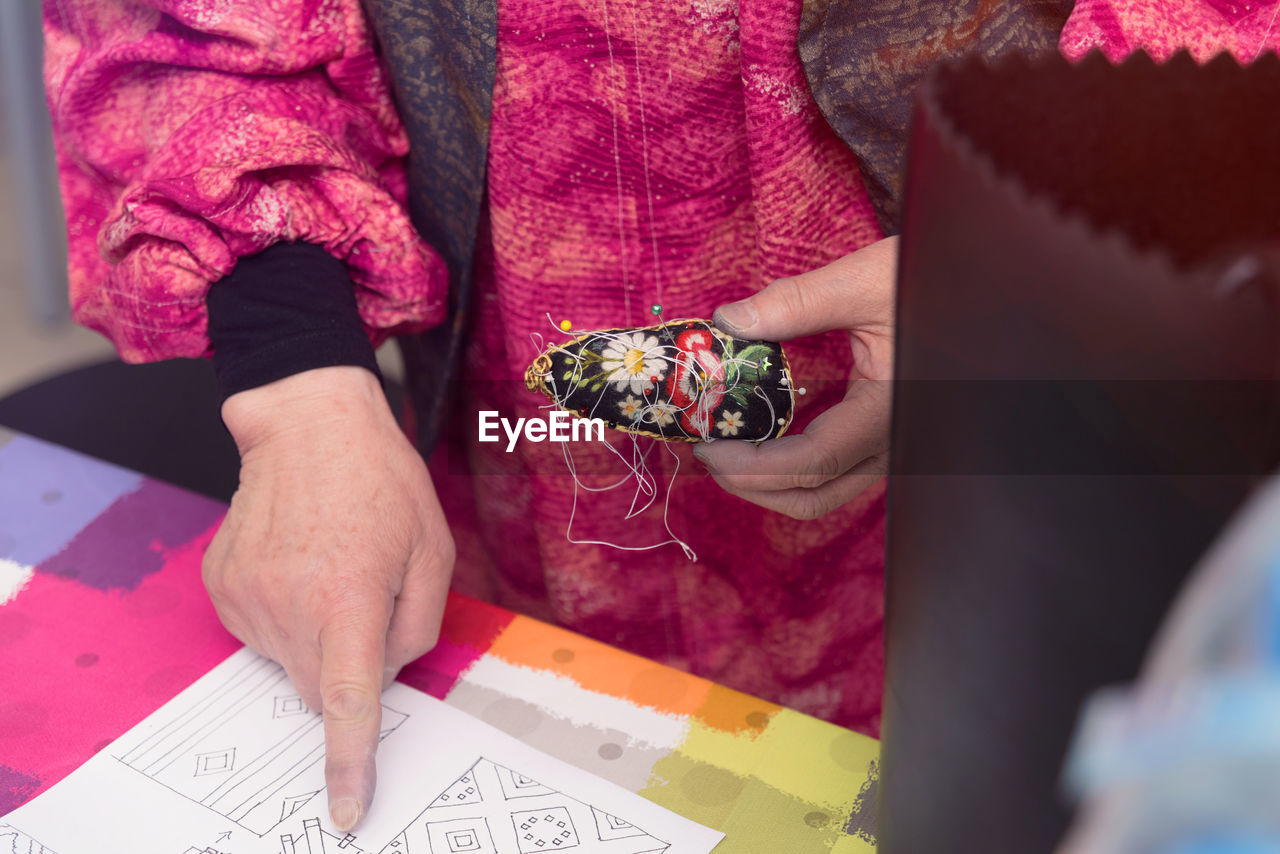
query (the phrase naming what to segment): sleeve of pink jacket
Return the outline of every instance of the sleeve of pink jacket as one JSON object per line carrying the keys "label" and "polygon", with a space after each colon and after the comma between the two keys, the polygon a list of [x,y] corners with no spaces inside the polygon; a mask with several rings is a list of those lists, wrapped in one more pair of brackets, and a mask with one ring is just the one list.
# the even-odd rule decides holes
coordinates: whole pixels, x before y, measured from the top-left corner
{"label": "sleeve of pink jacket", "polygon": [[404,158],[409,145],[358,0],[44,0],[45,73],[68,229],[71,303],[76,320],[109,336],[126,362],[207,355],[205,296],[210,284],[228,274],[239,259],[282,241],[317,244],[348,265],[362,319],[375,344],[389,332],[430,326],[442,321],[448,280],[443,262],[416,234],[406,212]]}
{"label": "sleeve of pink jacket", "polygon": [[1187,48],[1198,62],[1206,62],[1222,51],[1228,51],[1241,63],[1250,63],[1265,50],[1276,50],[1278,40],[1277,26],[1280,22],[1280,0],[1249,2],[1245,0],[1077,0],[1060,39],[1060,51],[1069,59],[1079,59],[1096,47],[1115,63],[1142,48],[1158,61],[1167,59],[1180,48]]}

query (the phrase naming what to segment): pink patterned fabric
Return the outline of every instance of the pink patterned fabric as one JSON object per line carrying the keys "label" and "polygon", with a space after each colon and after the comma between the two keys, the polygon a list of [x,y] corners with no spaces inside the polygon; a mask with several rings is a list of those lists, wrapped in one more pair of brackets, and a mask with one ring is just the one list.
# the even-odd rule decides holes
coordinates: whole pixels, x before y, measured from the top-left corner
{"label": "pink patterned fabric", "polygon": [[1154,59],[1163,60],[1185,46],[1200,63],[1208,60],[1227,50],[1241,63],[1251,62],[1265,50],[1274,50],[1278,44],[1276,26],[1280,18],[1280,0],[1078,0],[1059,43],[1062,53],[1070,59],[1079,59],[1091,49],[1098,48],[1112,61],[1120,61],[1140,49],[1145,49]]}
{"label": "pink patterned fabric", "polygon": [[[852,155],[827,126],[809,94],[795,47],[801,4],[751,0],[678,4],[627,0],[511,0],[499,6],[499,50],[489,163],[493,255],[480,265],[478,317],[469,359],[474,384],[452,427],[454,462],[436,478],[472,524],[454,527],[464,549],[457,576],[463,589],[744,690],[872,733],[877,729],[881,688],[883,497],[881,488],[823,519],[798,523],[725,494],[696,464],[687,446],[665,448],[642,439],[661,492],[649,511],[627,521],[635,485],[598,493],[579,492],[571,536],[635,548],[667,541],[662,496],[680,459],[667,514],[672,532],[689,543],[699,558],[694,564],[674,544],[639,552],[567,541],[575,488],[558,445],[523,443],[509,456],[502,446],[475,442],[477,410],[498,410],[508,417],[542,417],[545,400],[524,389],[523,372],[540,350],[530,338],[566,339],[546,316],[584,330],[653,323],[650,306],[660,302],[667,318],[709,317],[717,305],[747,296],[777,277],[813,269],[880,237]],[[836,334],[787,345],[794,377],[808,387],[795,430],[843,395],[850,362],[848,337]],[[584,484],[597,488],[618,481],[627,470],[607,449],[576,444],[571,452]],[[615,434],[609,442],[630,459],[630,439]],[[479,476],[450,477],[456,468]]]}
{"label": "pink patterned fabric", "polygon": [[46,79],[68,227],[71,301],[76,320],[107,335],[128,362],[207,354],[204,300],[208,285],[230,272],[238,258],[284,240],[317,243],[347,263],[359,288],[357,300],[376,341],[393,329],[419,328],[442,320],[447,272],[432,250],[416,237],[404,210],[406,137],[401,127],[358,0],[146,0],[72,0],[45,3]]}

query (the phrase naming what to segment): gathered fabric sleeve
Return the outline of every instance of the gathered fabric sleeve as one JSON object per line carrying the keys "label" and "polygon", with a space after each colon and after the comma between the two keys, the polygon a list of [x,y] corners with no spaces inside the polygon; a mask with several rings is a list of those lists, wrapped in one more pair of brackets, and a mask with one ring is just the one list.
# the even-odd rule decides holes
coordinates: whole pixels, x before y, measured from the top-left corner
{"label": "gathered fabric sleeve", "polygon": [[1158,61],[1163,61],[1182,48],[1186,48],[1198,62],[1206,62],[1221,52],[1230,52],[1242,65],[1251,62],[1265,51],[1274,51],[1280,43],[1280,0],[1263,0],[1259,2],[1223,2],[1219,0],[1077,0],[1060,39],[1060,51],[1069,59],[1078,60],[1092,50],[1099,49],[1113,62],[1119,62],[1138,50],[1144,50]]}
{"label": "gathered fabric sleeve", "polygon": [[239,259],[280,243],[313,244],[344,264],[355,286],[355,300],[366,332],[376,345],[388,334],[424,328],[443,320],[448,280],[443,262],[414,231],[407,214],[404,158],[409,146],[359,0],[44,0],[45,74],[68,230],[71,304],[76,320],[109,336],[126,362],[209,354],[206,296],[211,284],[233,272]]}

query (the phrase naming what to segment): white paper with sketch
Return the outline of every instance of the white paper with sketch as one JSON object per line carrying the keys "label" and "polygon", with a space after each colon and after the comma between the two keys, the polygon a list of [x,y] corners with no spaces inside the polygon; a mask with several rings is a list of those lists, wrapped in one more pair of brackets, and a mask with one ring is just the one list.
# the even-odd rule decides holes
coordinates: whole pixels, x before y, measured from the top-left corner
{"label": "white paper with sketch", "polygon": [[24,854],[532,854],[565,850],[586,854],[707,854],[724,835],[690,821],[611,783],[551,757],[419,691],[397,683],[384,693],[378,792],[368,816],[353,835],[337,834],[328,822],[323,773],[323,733],[320,718],[303,707],[281,668],[243,648],[44,794],[0,819],[0,851]]}

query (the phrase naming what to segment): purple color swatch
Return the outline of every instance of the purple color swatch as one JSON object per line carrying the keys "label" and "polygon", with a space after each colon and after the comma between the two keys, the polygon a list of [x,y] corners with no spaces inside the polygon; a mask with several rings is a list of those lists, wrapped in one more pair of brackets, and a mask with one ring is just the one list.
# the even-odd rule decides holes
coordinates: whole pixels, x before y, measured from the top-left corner
{"label": "purple color swatch", "polygon": [[0,447],[0,556],[28,566],[34,566],[54,554],[118,498],[138,488],[142,476],[24,435],[16,435]]}
{"label": "purple color swatch", "polygon": [[144,480],[139,488],[119,499],[75,537],[62,551],[38,565],[35,571],[71,579],[103,591],[135,588],[143,578],[164,568],[163,550],[188,544],[209,529],[226,511],[225,505],[158,481]]}

